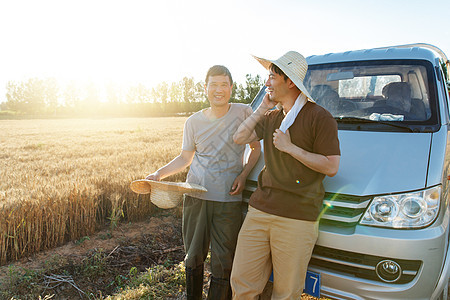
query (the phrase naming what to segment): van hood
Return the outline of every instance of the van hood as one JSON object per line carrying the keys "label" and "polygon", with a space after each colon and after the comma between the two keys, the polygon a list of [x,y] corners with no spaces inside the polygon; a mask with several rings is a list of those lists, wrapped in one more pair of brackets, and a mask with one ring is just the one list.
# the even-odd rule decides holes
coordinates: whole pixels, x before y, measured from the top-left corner
{"label": "van hood", "polygon": [[431,139],[431,133],[368,132],[364,131],[351,131],[339,130],[339,136],[341,155],[340,165],[337,175],[333,177],[325,177],[324,186],[327,192],[348,194],[361,196],[400,192],[425,188]]}

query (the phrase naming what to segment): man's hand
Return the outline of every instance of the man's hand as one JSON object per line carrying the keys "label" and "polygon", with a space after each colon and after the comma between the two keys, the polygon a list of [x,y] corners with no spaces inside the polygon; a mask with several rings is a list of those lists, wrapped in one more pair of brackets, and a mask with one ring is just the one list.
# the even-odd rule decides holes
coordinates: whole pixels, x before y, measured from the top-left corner
{"label": "man's hand", "polygon": [[236,177],[229,193],[231,195],[236,195],[241,194],[245,187],[246,176],[244,176],[241,174]]}
{"label": "man's hand", "polygon": [[260,105],[260,107],[265,109],[266,111],[271,109],[275,107],[277,103],[277,102],[270,100],[269,94],[267,92],[263,99]]}
{"label": "man's hand", "polygon": [[288,129],[284,134],[280,129],[276,129],[274,133],[273,134],[273,143],[275,147],[279,150],[283,152],[288,152],[288,150],[292,145],[290,134]]}
{"label": "man's hand", "polygon": [[153,173],[148,175],[146,178],[148,180],[159,181],[161,180],[161,176],[158,171],[157,171]]}
{"label": "man's hand", "polygon": [[338,170],[339,166],[340,159],[340,155],[330,155],[328,156],[320,154],[309,152],[295,145],[291,141],[289,130],[286,131],[286,134],[277,128],[273,134],[273,144],[277,149],[290,155],[297,160],[303,164],[307,167],[315,171],[326,175],[330,177],[335,176]]}

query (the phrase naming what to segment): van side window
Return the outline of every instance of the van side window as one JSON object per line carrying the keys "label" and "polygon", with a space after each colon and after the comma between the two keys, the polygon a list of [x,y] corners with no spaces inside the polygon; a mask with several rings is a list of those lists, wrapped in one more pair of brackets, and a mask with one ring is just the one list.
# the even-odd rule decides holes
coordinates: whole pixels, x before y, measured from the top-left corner
{"label": "van side window", "polygon": [[450,119],[450,105],[449,101],[450,101],[449,97],[449,93],[448,89],[446,85],[444,73],[442,67],[439,67],[440,73],[441,73],[440,76],[441,80],[439,81],[443,91],[444,95],[446,101],[444,101],[446,104],[447,108],[446,113],[447,111],[447,121],[449,121]]}

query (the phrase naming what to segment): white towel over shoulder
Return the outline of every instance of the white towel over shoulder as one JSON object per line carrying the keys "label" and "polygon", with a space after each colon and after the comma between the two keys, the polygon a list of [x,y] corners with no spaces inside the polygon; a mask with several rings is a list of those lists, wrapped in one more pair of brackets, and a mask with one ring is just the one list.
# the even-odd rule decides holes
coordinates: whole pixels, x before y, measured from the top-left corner
{"label": "white towel over shoulder", "polygon": [[286,133],[287,129],[292,125],[296,118],[298,114],[306,103],[308,101],[307,100],[306,96],[302,93],[300,93],[300,94],[297,98],[293,106],[282,121],[282,122],[279,128],[283,133]]}

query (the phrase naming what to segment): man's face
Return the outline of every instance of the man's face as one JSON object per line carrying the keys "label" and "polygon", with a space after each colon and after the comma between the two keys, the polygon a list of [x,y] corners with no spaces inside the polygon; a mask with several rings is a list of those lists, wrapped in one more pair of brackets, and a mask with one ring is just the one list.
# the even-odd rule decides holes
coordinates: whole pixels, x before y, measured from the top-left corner
{"label": "man's face", "polygon": [[271,101],[278,102],[286,95],[289,89],[289,79],[287,80],[284,79],[284,76],[278,74],[272,71],[269,71],[269,76],[265,84],[266,88],[266,92],[267,92]]}
{"label": "man's face", "polygon": [[231,96],[232,90],[232,85],[228,76],[224,75],[219,75],[217,76],[209,76],[208,83],[205,88],[208,99],[210,103],[211,107],[220,107],[228,104],[228,102]]}

